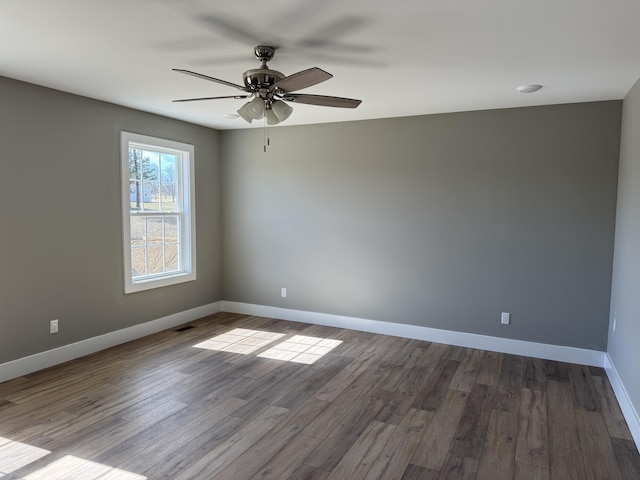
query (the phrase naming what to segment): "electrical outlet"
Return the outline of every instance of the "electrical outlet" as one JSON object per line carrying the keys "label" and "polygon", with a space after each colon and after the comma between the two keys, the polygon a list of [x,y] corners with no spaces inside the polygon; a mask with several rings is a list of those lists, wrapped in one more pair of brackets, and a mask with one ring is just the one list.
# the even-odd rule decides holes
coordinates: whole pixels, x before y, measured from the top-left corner
{"label": "electrical outlet", "polygon": [[59,322],[56,318],[56,320],[51,320],[50,323],[50,334],[53,334],[58,333],[59,326]]}
{"label": "electrical outlet", "polygon": [[501,317],[501,324],[505,325],[509,325],[510,323],[510,313],[506,312],[502,312]]}
{"label": "electrical outlet", "polygon": [[286,287],[282,287],[281,290],[281,297],[287,297],[287,291]]}

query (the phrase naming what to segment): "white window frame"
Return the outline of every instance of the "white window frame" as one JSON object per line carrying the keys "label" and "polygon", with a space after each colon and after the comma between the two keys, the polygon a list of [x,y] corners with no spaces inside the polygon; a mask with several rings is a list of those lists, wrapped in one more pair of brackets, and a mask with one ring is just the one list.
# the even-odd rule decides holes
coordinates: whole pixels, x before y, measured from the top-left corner
{"label": "white window frame", "polygon": [[[122,131],[121,136],[121,170],[122,212],[124,287],[125,294],[192,281],[196,279],[196,234],[195,211],[195,180],[194,169],[195,161],[193,145]],[[172,215],[178,215],[180,219],[179,224],[181,267],[178,271],[149,275],[134,280],[132,274],[131,245],[131,216],[129,154],[129,148],[138,148],[177,155],[179,165],[177,169],[180,173],[178,180],[179,187],[178,212],[171,212]]]}

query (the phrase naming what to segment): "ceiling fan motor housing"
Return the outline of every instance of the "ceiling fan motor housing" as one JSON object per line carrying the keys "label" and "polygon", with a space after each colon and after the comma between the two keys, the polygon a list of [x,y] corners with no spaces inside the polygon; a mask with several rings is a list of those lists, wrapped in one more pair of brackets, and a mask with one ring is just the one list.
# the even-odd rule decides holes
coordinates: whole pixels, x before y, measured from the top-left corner
{"label": "ceiling fan motor housing", "polygon": [[285,77],[282,73],[277,71],[266,68],[260,68],[244,71],[243,77],[245,86],[252,91],[257,91],[261,89],[268,89],[269,87]]}

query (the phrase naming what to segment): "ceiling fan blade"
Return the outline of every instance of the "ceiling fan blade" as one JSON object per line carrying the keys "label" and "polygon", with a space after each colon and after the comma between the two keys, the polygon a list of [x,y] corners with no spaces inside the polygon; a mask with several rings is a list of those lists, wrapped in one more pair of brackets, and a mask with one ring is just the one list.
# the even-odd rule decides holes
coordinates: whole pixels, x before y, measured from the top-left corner
{"label": "ceiling fan blade", "polygon": [[233,96],[222,96],[210,97],[192,98],[184,99],[172,100],[172,102],[185,102],[198,101],[204,100],[227,99],[243,99],[248,98],[251,96],[249,95],[235,95]]}
{"label": "ceiling fan blade", "polygon": [[313,105],[346,108],[355,108],[361,104],[361,100],[330,96],[301,94],[287,94],[283,96],[283,100],[298,103]]}
{"label": "ceiling fan blade", "polygon": [[[243,43],[256,44],[256,45],[264,43],[266,39],[262,38],[251,29],[243,26],[243,22],[226,19],[217,16],[206,14],[202,14],[197,17],[199,21],[210,26],[212,26],[214,31],[218,31],[229,38]],[[272,43],[268,43],[267,44],[272,45]]]}
{"label": "ceiling fan blade", "polygon": [[284,92],[290,92],[300,90],[320,83],[333,77],[333,75],[317,67],[315,67],[295,73],[284,78],[273,84],[270,88],[271,91],[280,90]]}
{"label": "ceiling fan blade", "polygon": [[329,23],[321,26],[314,31],[297,40],[296,45],[305,48],[318,49],[316,48],[332,47],[336,50],[342,52],[347,51],[359,53],[366,53],[372,50],[370,46],[346,44],[339,41],[339,38],[351,33],[355,30],[362,28],[367,22],[363,17],[345,16],[346,17],[336,18]]}
{"label": "ceiling fan blade", "polygon": [[243,91],[251,91],[244,86],[223,80],[212,77],[206,75],[191,71],[182,69],[171,69],[176,72],[182,73],[218,83],[236,88]]}

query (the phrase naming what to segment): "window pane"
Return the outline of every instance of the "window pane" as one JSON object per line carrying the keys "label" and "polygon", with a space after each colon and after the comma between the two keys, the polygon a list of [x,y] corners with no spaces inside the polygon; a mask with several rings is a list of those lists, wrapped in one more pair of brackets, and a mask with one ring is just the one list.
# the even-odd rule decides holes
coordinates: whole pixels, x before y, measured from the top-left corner
{"label": "window pane", "polygon": [[146,242],[146,221],[145,217],[131,216],[130,219],[130,228],[131,246],[144,246]]}
{"label": "window pane", "polygon": [[148,274],[155,274],[164,272],[163,250],[163,246],[152,246],[150,245],[147,249],[147,262]]}
{"label": "window pane", "polygon": [[178,245],[165,245],[165,271],[169,272],[174,271],[179,271]]}
{"label": "window pane", "polygon": [[162,209],[166,211],[177,211],[177,191],[178,179],[177,156],[172,154],[161,154],[161,178],[162,200]]}
{"label": "window pane", "polygon": [[170,212],[174,212],[178,211],[177,196],[177,185],[174,183],[162,183],[162,210]]}
{"label": "window pane", "polygon": [[141,180],[142,178],[141,172],[142,160],[142,151],[138,149],[130,148],[129,151],[129,176],[130,180]]}
{"label": "window pane", "polygon": [[162,245],[164,236],[163,229],[163,217],[159,216],[153,216],[151,217],[146,217],[146,236],[148,245]]}
{"label": "window pane", "polygon": [[142,206],[143,199],[142,194],[142,186],[141,182],[135,180],[131,180],[129,188],[129,198],[131,206],[131,210],[140,210]]}
{"label": "window pane", "polygon": [[165,216],[165,243],[175,243],[179,241],[178,234],[178,216]]}
{"label": "window pane", "polygon": [[143,207],[145,211],[160,211],[160,186],[159,182],[145,182],[143,184],[141,194],[143,198],[144,205]]}
{"label": "window pane", "polygon": [[132,277],[134,278],[143,276],[147,274],[146,270],[145,253],[146,248],[142,247],[131,247],[131,261]]}
{"label": "window pane", "polygon": [[157,204],[157,199],[153,201],[153,183],[158,184],[160,179],[159,170],[159,161],[160,157],[159,153],[133,148],[129,148],[129,155],[130,198],[132,205],[132,209],[158,209]]}

